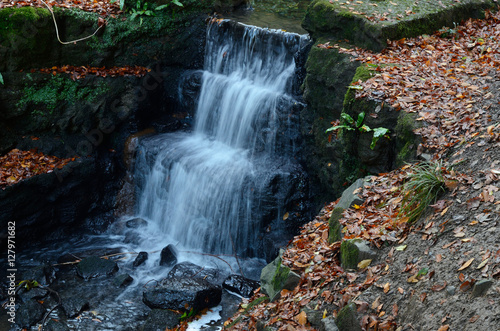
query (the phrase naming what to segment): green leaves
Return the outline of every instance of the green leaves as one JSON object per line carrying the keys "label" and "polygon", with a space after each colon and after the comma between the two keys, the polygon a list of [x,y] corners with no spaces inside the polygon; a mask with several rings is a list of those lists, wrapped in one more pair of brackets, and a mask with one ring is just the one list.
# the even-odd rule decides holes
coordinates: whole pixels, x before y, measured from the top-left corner
{"label": "green leaves", "polygon": [[4,84],[4,80],[2,75],[0,72],[0,82],[3,86]]}
{"label": "green leaves", "polygon": [[341,113],[341,119],[348,124],[342,124],[334,126],[330,128],[325,131],[327,133],[332,131],[336,131],[340,129],[352,130],[356,130],[360,132],[360,133],[364,133],[373,132],[373,137],[371,142],[370,147],[373,151],[377,142],[381,137],[386,137],[384,138],[390,139],[389,134],[389,129],[382,127],[380,127],[373,129],[363,123],[365,118],[365,112],[361,112],[357,117],[356,122],[348,113]]}

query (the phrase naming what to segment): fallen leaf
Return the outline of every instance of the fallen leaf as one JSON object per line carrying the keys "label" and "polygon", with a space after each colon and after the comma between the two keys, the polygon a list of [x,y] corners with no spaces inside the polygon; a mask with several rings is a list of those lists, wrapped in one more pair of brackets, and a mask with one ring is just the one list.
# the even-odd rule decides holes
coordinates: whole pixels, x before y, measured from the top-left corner
{"label": "fallen leaf", "polygon": [[484,267],[487,263],[489,260],[489,258],[486,259],[479,264],[476,268],[476,269],[480,269]]}
{"label": "fallen leaf", "polygon": [[372,261],[372,259],[365,259],[367,260],[363,260],[359,262],[357,266],[359,270],[360,269],[363,269],[369,266]]}
{"label": "fallen leaf", "polygon": [[444,325],[439,328],[438,331],[445,331],[449,330],[449,325],[447,324],[448,325]]}
{"label": "fallen leaf", "polygon": [[305,326],[307,322],[307,316],[305,312],[306,311],[301,311],[294,319],[296,320],[299,325]]}
{"label": "fallen leaf", "polygon": [[469,267],[470,265],[474,260],[474,258],[471,258],[471,259],[465,262],[458,270],[459,271],[463,270]]}
{"label": "fallen leaf", "polygon": [[390,288],[390,283],[387,282],[384,286],[383,289],[383,291],[385,294],[389,292]]}

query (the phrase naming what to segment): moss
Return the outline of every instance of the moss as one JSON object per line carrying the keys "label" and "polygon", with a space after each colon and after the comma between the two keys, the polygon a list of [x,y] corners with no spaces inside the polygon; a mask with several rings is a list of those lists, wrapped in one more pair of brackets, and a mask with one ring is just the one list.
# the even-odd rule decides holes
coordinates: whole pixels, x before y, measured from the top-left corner
{"label": "moss", "polygon": [[351,302],[340,310],[335,321],[339,331],[362,331],[360,324],[356,317],[356,305],[352,302]]}
{"label": "moss", "polygon": [[333,243],[342,240],[342,227],[339,221],[342,217],[343,215],[344,209],[339,207],[337,207],[333,209],[331,216],[329,220],[329,235],[328,239],[329,243]]}
{"label": "moss", "polygon": [[288,267],[284,266],[280,263],[277,269],[272,281],[272,285],[275,291],[276,290],[281,289],[285,283],[290,272],[290,270]]}
{"label": "moss", "polygon": [[[22,93],[22,97],[17,104],[18,107],[25,107],[32,105],[39,108],[34,109],[32,114],[37,115],[51,115],[58,105],[62,103],[73,104],[81,101],[89,103],[93,102],[101,95],[107,92],[109,88],[103,81],[95,86],[83,87],[81,81],[73,81],[67,77],[59,76],[52,76],[45,84],[41,85],[26,83]],[[31,76],[27,75],[28,80]]]}
{"label": "moss", "polygon": [[340,249],[341,253],[341,264],[344,269],[356,269],[358,264],[359,250],[355,243],[361,241],[358,239],[350,239],[342,242]]}
{"label": "moss", "polygon": [[409,113],[401,111],[398,120],[397,124],[395,128],[396,138],[396,148],[397,152],[396,161],[396,166],[402,166],[405,162],[409,162],[416,158],[416,153],[417,147],[419,143],[420,137],[415,134],[414,131],[421,126],[420,122],[416,121],[416,114]]}

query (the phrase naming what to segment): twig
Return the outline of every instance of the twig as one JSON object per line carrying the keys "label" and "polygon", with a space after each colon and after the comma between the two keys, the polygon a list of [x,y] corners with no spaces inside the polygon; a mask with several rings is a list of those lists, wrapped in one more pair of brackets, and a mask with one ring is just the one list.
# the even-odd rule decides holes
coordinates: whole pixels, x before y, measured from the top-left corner
{"label": "twig", "polygon": [[86,37],[71,41],[67,42],[65,42],[61,41],[59,34],[58,27],[53,10],[52,9],[45,1],[41,0],[40,0],[48,9],[52,15],[53,20],[54,22],[56,33],[57,38],[60,43],[64,45],[75,43],[88,39],[94,36],[105,24],[99,25],[98,27],[93,34]]}
{"label": "twig", "polygon": [[234,243],[230,232],[229,234],[230,240],[232,245],[233,253],[236,260],[239,268],[240,270],[241,275],[244,276],[244,274],[240,265],[239,261],[235,248]]}
{"label": "twig", "polygon": [[49,287],[44,286],[40,286],[40,288],[44,289],[52,293],[54,293],[57,295],[58,301],[57,305],[56,305],[49,310],[45,315],[42,321],[41,326],[39,330],[42,331],[43,331],[44,325],[47,319],[50,315],[62,302],[61,298],[58,292],[49,288]]}

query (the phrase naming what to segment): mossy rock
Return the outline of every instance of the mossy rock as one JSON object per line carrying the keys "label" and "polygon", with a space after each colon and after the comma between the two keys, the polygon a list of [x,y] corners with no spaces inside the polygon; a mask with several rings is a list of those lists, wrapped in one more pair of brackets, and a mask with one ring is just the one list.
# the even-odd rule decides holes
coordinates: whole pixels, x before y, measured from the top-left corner
{"label": "mossy rock", "polygon": [[285,289],[289,290],[293,290],[298,284],[301,277],[287,267],[281,264],[281,253],[275,260],[262,269],[260,280],[261,280],[261,285],[263,292],[267,294],[272,302],[279,299],[281,290]]}
{"label": "mossy rock", "polygon": [[414,131],[422,126],[422,122],[416,121],[417,114],[413,113],[408,113],[404,111],[401,111],[395,128],[396,140],[396,149],[397,153],[396,158],[396,166],[398,167],[404,164],[415,160],[417,156],[417,148],[422,139],[420,135],[416,135]]}
{"label": "mossy rock", "polygon": [[373,260],[377,257],[376,252],[372,251],[366,242],[360,239],[350,239],[342,242],[340,249],[341,257],[340,256],[342,268],[347,269],[357,269],[358,263],[364,260],[370,259]]}
{"label": "mossy rock", "polygon": [[335,321],[339,331],[361,331],[362,329],[359,321],[356,315],[356,306],[354,303],[350,303],[342,308],[339,312]]}
{"label": "mossy rock", "polygon": [[331,216],[329,220],[329,235],[328,240],[330,244],[339,241],[341,241],[343,237],[342,232],[342,226],[339,221],[342,217],[344,209],[339,207],[337,207],[333,209]]}
{"label": "mossy rock", "polygon": [[[483,18],[486,9],[495,9],[496,3],[492,0],[465,0],[458,3],[453,0],[431,1],[420,1],[417,6],[413,0],[397,0],[397,7],[389,1],[377,1],[377,6],[372,6],[372,1],[356,2],[354,10],[350,10],[340,1],[335,2],[327,0],[313,0],[309,6],[302,26],[316,38],[325,35],[338,40],[347,40],[359,47],[379,51],[386,47],[388,40],[397,40],[407,37],[413,37],[424,34],[430,34],[444,26],[452,27],[454,23],[470,18]],[[389,14],[384,21],[371,21],[366,17],[376,17],[376,12],[380,13],[384,12]]]}

